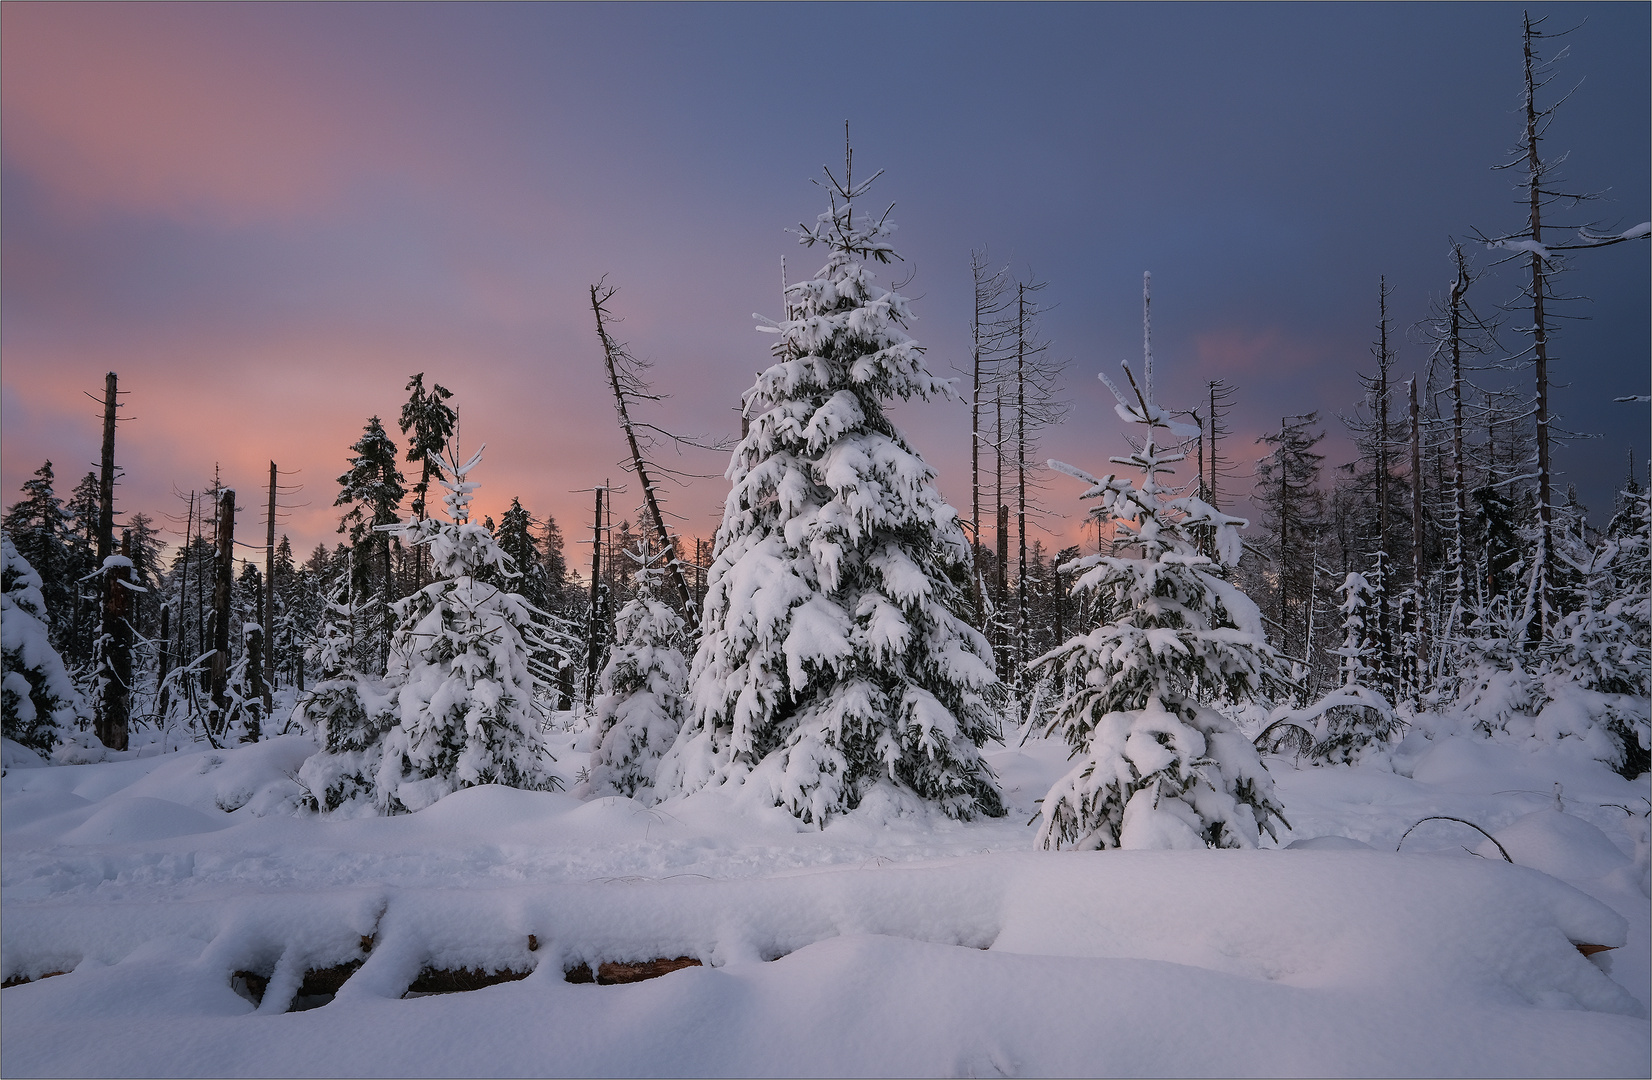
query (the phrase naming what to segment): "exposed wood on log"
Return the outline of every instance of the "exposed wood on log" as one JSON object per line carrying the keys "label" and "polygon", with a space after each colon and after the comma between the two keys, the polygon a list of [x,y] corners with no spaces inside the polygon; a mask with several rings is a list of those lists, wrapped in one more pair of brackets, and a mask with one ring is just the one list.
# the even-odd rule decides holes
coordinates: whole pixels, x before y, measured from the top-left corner
{"label": "exposed wood on log", "polygon": [[407,993],[420,994],[439,994],[475,991],[485,987],[526,978],[532,972],[506,969],[489,973],[479,968],[439,969],[426,967],[408,988]]}
{"label": "exposed wood on log", "polygon": [[565,981],[572,983],[595,983],[601,985],[632,983],[659,977],[682,968],[703,965],[699,959],[685,956],[674,958],[662,958],[636,963],[603,962],[598,964],[594,979],[589,965],[583,963],[565,972]]}
{"label": "exposed wood on log", "polygon": [[15,974],[7,978],[0,984],[0,988],[9,988],[31,982],[66,974],[68,972],[59,970],[45,972],[37,976],[32,977],[20,974]]}

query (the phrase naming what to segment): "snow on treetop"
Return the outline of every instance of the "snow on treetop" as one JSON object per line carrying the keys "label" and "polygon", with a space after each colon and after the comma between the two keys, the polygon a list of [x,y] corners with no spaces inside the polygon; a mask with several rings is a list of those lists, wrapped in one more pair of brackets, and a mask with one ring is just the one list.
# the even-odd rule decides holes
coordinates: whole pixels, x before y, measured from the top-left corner
{"label": "snow on treetop", "polygon": [[888,241],[896,227],[887,220],[892,204],[874,222],[869,216],[856,223],[852,204],[884,173],[882,169],[857,185],[852,181],[852,148],[847,145],[847,130],[844,178],[841,182],[833,175],[829,166],[823,166],[829,198],[829,210],[819,215],[813,228],[799,224],[800,244],[808,247],[820,242],[831,249],[833,260],[849,261],[850,256],[869,257],[883,263],[900,258]]}
{"label": "snow on treetop", "polygon": [[432,451],[431,458],[438,472],[437,479],[448,492],[443,501],[452,521],[460,525],[468,522],[468,512],[471,501],[471,493],[478,489],[480,484],[466,480],[468,475],[480,462],[486,445],[485,443],[462,465],[453,464],[457,461],[457,445],[447,452],[453,455],[451,461],[440,452]]}

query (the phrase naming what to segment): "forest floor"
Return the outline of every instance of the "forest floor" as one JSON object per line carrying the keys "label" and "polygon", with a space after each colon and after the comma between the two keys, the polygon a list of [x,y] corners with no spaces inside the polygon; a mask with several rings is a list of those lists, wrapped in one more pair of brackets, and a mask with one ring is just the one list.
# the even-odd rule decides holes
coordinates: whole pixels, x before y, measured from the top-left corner
{"label": "forest floor", "polygon": [[[1648,827],[1652,777],[1629,781],[1566,746],[1415,729],[1389,762],[1348,769],[1268,759],[1292,829],[1257,851],[1042,852],[1033,850],[1035,803],[1064,770],[1065,747],[1036,740],[988,747],[1011,809],[1005,818],[960,824],[880,796],[821,831],[779,813],[740,813],[717,791],[649,807],[621,798],[580,799],[581,736],[552,735],[565,792],[470,788],[416,814],[387,819],[294,814],[297,769],[314,744],[302,735],[226,750],[142,746],[101,764],[31,768],[12,743],[0,792],[0,963],[5,981],[0,1067],[5,1076],[992,1075],[1645,1076],[1652,1072],[1652,917]],[[604,985],[624,965],[677,957],[699,962],[642,982]],[[1577,943],[1617,947],[1585,958]]]}

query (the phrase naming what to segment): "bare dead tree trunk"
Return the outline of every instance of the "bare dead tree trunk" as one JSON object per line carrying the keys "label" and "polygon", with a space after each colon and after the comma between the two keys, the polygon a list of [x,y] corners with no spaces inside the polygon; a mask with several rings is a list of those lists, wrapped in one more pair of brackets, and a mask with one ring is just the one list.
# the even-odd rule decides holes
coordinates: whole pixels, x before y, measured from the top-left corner
{"label": "bare dead tree trunk", "polygon": [[653,481],[649,473],[626,403],[627,393],[622,388],[622,376],[616,364],[621,348],[608,333],[604,303],[613,293],[612,288],[599,294],[599,285],[591,285],[590,295],[600,340],[621,426],[626,436],[635,472],[642,487],[646,505],[659,545],[667,557],[669,569],[683,609],[690,635],[698,635],[699,616],[694,601],[694,595],[685,575],[678,549],[665,523],[658,502]]}
{"label": "bare dead tree trunk", "polygon": [[588,623],[586,668],[587,678],[585,701],[588,710],[591,706],[598,677],[603,631],[603,614],[601,574],[601,558],[603,529],[602,520],[604,488],[599,486],[595,491],[595,500],[593,534],[593,553],[590,584],[590,614]]}
{"label": "bare dead tree trunk", "polygon": [[1379,371],[1376,392],[1377,433],[1376,464],[1374,476],[1378,506],[1378,534],[1375,554],[1379,564],[1377,599],[1378,632],[1381,670],[1385,690],[1392,692],[1393,656],[1392,612],[1389,594],[1391,585],[1387,554],[1389,531],[1390,476],[1389,471],[1390,424],[1389,409],[1389,369],[1392,357],[1389,349],[1386,310],[1387,285],[1384,276],[1379,285],[1379,332],[1378,355]]}
{"label": "bare dead tree trunk", "polygon": [[1454,498],[1454,519],[1452,529],[1452,558],[1454,566],[1451,603],[1452,617],[1448,633],[1455,630],[1463,612],[1467,570],[1465,563],[1464,529],[1468,514],[1464,454],[1464,412],[1461,349],[1462,311],[1469,280],[1466,262],[1460,245],[1453,247],[1457,273],[1449,294],[1449,344],[1452,368],[1451,394],[1453,411],[1451,480]]}
{"label": "bare dead tree trunk", "polygon": [[1018,282],[1017,289],[1017,530],[1018,552],[1016,645],[1014,661],[1014,684],[1018,699],[1023,696],[1023,672],[1028,659],[1027,546],[1025,533],[1026,523],[1027,434],[1026,430],[1027,410],[1026,385],[1026,285]]}
{"label": "bare dead tree trunk", "polygon": [[[195,598],[197,639],[197,650],[193,657],[197,659],[208,652],[208,605],[206,590],[204,567],[198,567]],[[195,525],[198,543],[197,547],[204,548],[205,492],[197,500],[197,507]],[[200,689],[207,690],[210,686],[210,670],[207,668],[200,671]]]}
{"label": "bare dead tree trunk", "polygon": [[113,528],[113,489],[115,478],[115,466],[114,453],[117,405],[117,373],[109,372],[106,376],[106,386],[99,494],[99,515],[97,537],[97,558],[100,566],[114,551]]}
{"label": "bare dead tree trunk", "polygon": [[[1536,387],[1535,418],[1538,476],[1539,547],[1534,566],[1534,626],[1528,638],[1535,642],[1545,638],[1551,623],[1549,586],[1553,562],[1548,348],[1545,312],[1546,269],[1541,252],[1535,249],[1528,255],[1531,277],[1532,328]],[[1526,121],[1525,134],[1528,179],[1529,227],[1533,245],[1541,245],[1541,218],[1543,165],[1539,153],[1539,114],[1535,106],[1533,24],[1529,14],[1525,15],[1523,37]]]}
{"label": "bare dead tree trunk", "polygon": [[210,665],[212,710],[218,733],[222,734],[228,718],[229,700],[227,695],[230,652],[230,611],[233,581],[233,543],[235,516],[235,493],[233,489],[220,488],[218,492],[217,543],[213,597],[213,652]]}
{"label": "bare dead tree trunk", "polygon": [[1409,385],[1410,465],[1412,488],[1412,533],[1411,556],[1413,585],[1421,591],[1423,583],[1424,530],[1423,517],[1423,494],[1424,480],[1421,461],[1420,414],[1417,382],[1414,376]]}
{"label": "bare dead tree trunk", "polygon": [[[987,631],[986,563],[989,551],[982,533],[982,509],[981,456],[983,391],[990,383],[996,395],[1000,392],[996,371],[1005,349],[1008,276],[1006,267],[990,271],[987,250],[979,249],[971,252],[973,296],[972,325],[971,465],[972,594],[979,630]],[[1003,435],[1001,428],[1001,405],[999,401],[998,419],[1000,423],[993,436],[999,455],[999,486],[1001,491],[1001,447]]]}
{"label": "bare dead tree trunk", "polygon": [[1206,500],[1213,508],[1217,508],[1217,415],[1216,411],[1217,401],[1217,381],[1213,380],[1208,384],[1209,396],[1210,440],[1209,455],[1209,480],[1206,486]]}
{"label": "bare dead tree trunk", "polygon": [[263,686],[262,696],[267,716],[273,709],[273,686],[275,679],[274,648],[275,635],[273,630],[275,593],[275,575],[274,571],[277,477],[276,462],[270,461],[266,545],[265,585],[260,623],[262,629],[263,667],[268,676],[268,682]]}
{"label": "bare dead tree trunk", "polygon": [[[247,693],[255,711],[261,704],[267,712],[269,695],[261,661],[264,631],[260,628],[248,632],[245,645],[247,664]],[[257,741],[262,735],[262,718],[254,711],[250,716],[246,741]]]}
{"label": "bare dead tree trunk", "polygon": [[985,630],[985,609],[982,577],[981,550],[980,417],[983,361],[981,339],[980,269],[978,265],[972,266],[976,279],[976,297],[972,327],[971,447],[972,482],[971,487],[971,578],[972,598],[977,628]]}
{"label": "bare dead tree trunk", "polygon": [[114,449],[118,402],[117,375],[111,371],[106,375],[97,539],[98,562],[102,576],[103,600],[99,639],[95,653],[98,663],[98,692],[95,707],[95,731],[101,741],[112,750],[125,750],[128,746],[131,673],[132,630],[129,617],[131,610],[131,563],[124,559],[113,563],[113,489],[115,477]]}
{"label": "bare dead tree trunk", "polygon": [[172,656],[170,636],[170,620],[172,604],[162,602],[160,616],[160,628],[157,655],[157,676],[158,698],[156,713],[163,726],[168,710],[171,688],[167,680],[170,673]]}
{"label": "bare dead tree trunk", "polygon": [[1223,425],[1224,416],[1230,410],[1235,393],[1234,387],[1222,380],[1211,380],[1207,386],[1209,395],[1208,408],[1209,451],[1207,456],[1209,471],[1207,502],[1214,508],[1219,509],[1218,492],[1218,480],[1221,473],[1222,463],[1219,455],[1220,439],[1231,432]]}
{"label": "bare dead tree trunk", "polygon": [[1008,528],[1008,507],[1004,497],[1004,459],[1002,434],[1003,428],[1003,406],[1001,389],[995,387],[995,523],[996,531],[995,542],[996,564],[994,570],[994,593],[996,606],[1001,614],[1007,602]]}
{"label": "bare dead tree trunk", "polygon": [[130,620],[133,592],[128,543],[123,543],[120,560],[106,560],[103,572],[104,604],[99,649],[100,658],[98,706],[96,712],[96,735],[110,750],[123,751],[128,748],[130,706],[132,631]]}
{"label": "bare dead tree trunk", "polygon": [[1411,553],[1412,609],[1410,613],[1413,637],[1411,653],[1406,659],[1413,696],[1419,694],[1422,674],[1427,669],[1427,650],[1425,642],[1425,622],[1423,568],[1424,555],[1423,476],[1421,459],[1420,414],[1417,380],[1414,375],[1409,384],[1410,462],[1412,496],[1412,534]]}

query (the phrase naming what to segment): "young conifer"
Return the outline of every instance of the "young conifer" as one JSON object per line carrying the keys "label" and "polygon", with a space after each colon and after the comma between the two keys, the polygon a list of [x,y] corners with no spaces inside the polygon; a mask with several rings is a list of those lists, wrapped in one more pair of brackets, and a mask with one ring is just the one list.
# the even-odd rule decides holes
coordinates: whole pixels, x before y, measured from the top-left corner
{"label": "young conifer", "polygon": [[1370,686],[1374,676],[1370,660],[1376,644],[1371,623],[1373,589],[1363,575],[1351,572],[1337,591],[1343,596],[1338,609],[1343,617],[1344,636],[1342,646],[1330,651],[1341,658],[1341,685],[1318,704],[1322,720],[1312,752],[1313,758],[1334,762],[1354,762],[1371,747],[1379,747],[1397,734],[1402,726],[1387,698]]}
{"label": "young conifer", "polygon": [[1092,555],[1067,565],[1078,574],[1073,590],[1106,605],[1112,620],[1040,656],[1034,669],[1054,672],[1067,693],[1051,713],[1033,718],[1038,728],[1059,732],[1072,747],[1073,767],[1045,796],[1038,842],[1042,847],[1111,848],[1248,847],[1283,818],[1269,777],[1250,741],[1205,702],[1212,695],[1235,701],[1275,695],[1287,688],[1285,661],[1264,640],[1261,616],[1251,599],[1220,577],[1220,565],[1199,551],[1199,530],[1209,530],[1220,560],[1231,565],[1239,556],[1238,519],[1221,513],[1196,496],[1180,496],[1159,479],[1186,455],[1158,445],[1157,438],[1194,439],[1198,429],[1174,421],[1154,400],[1152,356],[1147,349],[1141,385],[1126,363],[1130,394],[1103,378],[1118,400],[1118,415],[1147,429],[1142,444],[1132,455],[1110,459],[1141,471],[1138,483],[1111,474],[1100,478],[1054,460],[1049,465],[1092,485],[1081,497],[1099,501],[1091,516],[1115,531],[1115,550],[1134,551],[1134,555]]}
{"label": "young conifer", "polygon": [[429,547],[434,582],[392,606],[398,619],[388,678],[395,688],[397,724],[383,737],[383,757],[375,784],[375,799],[383,812],[417,811],[457,789],[491,783],[533,790],[550,790],[559,785],[540,731],[541,710],[530,665],[530,650],[540,644],[534,609],[510,587],[515,574],[510,560],[487,529],[469,521],[469,502],[477,485],[467,477],[480,461],[481,450],[462,464],[435,456],[451,522],[412,518],[396,528],[414,544]]}
{"label": "young conifer", "polygon": [[1003,813],[995,781],[977,749],[996,729],[987,697],[994,685],[989,645],[959,616],[970,554],[954,509],[941,500],[932,471],[886,416],[891,402],[951,395],[950,385],[926,371],[919,346],[904,332],[911,315],[906,298],[874,285],[866,262],[896,259],[887,215],[868,214],[859,202],[872,180],[854,182],[848,160],[842,181],[826,171],[831,208],[800,234],[803,245],[825,247],[828,262],[814,277],[786,289],[787,318],[762,328],[778,335],[776,361],[744,396],[749,432],[736,449],[727,475],[732,482],[708,582],[701,642],[692,667],[693,702],[683,734],[660,765],[661,790],[689,792],[715,785],[740,785],[753,797],[823,827],[832,816],[855,808],[877,788],[903,802],[915,796],[956,817]]}
{"label": "young conifer", "polygon": [[656,767],[681,730],[686,711],[688,664],[683,653],[687,625],[661,597],[663,552],[643,553],[637,560],[642,563],[634,579],[638,594],[617,613],[614,641],[599,679],[595,708],[597,742],[590,765],[590,791],[596,795],[617,794],[652,802]]}

